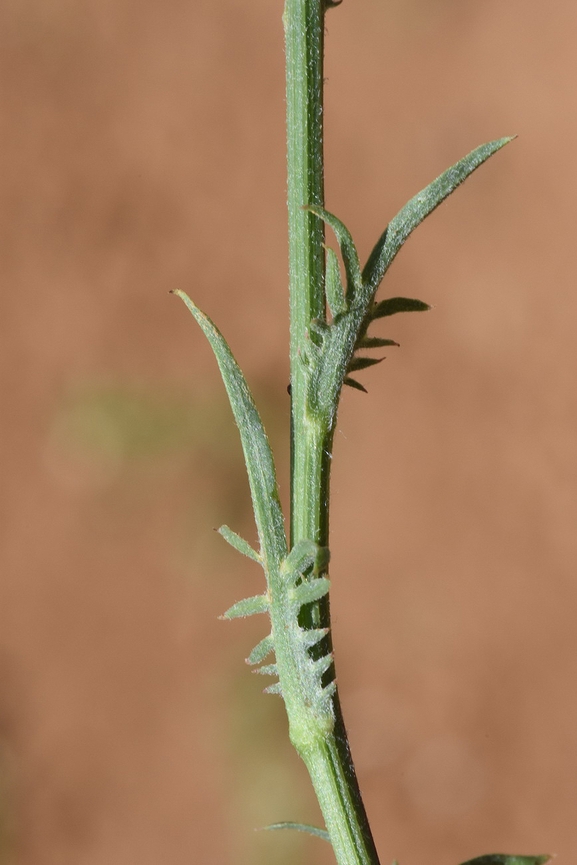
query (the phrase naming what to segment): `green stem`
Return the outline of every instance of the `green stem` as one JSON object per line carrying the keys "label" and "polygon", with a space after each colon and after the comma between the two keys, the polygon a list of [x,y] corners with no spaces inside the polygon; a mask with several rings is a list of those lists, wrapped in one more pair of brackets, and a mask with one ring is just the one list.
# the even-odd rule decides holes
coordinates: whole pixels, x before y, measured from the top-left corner
{"label": "green stem", "polygon": [[[304,352],[311,319],[325,319],[324,278],[324,226],[313,214],[302,209],[308,204],[324,204],[323,119],[323,38],[324,19],[323,0],[286,0],[284,16],[286,47],[287,93],[287,153],[288,177],[289,257],[290,336],[292,408],[292,484],[291,538],[293,543],[305,537],[321,544],[317,523],[319,487],[314,483],[306,492],[302,487],[305,478],[310,478],[311,450],[305,412],[306,392],[306,373],[300,360]],[[295,509],[295,498],[299,504]],[[320,468],[316,466],[317,477]]]}
{"label": "green stem", "polygon": [[[325,0],[286,0],[284,16],[286,44],[288,201],[289,223],[291,402],[291,547],[300,541],[311,540],[323,547],[328,547],[330,465],[335,420],[313,411],[307,399],[307,369],[303,362],[307,347],[311,321],[326,321],[324,274],[324,227],[322,221],[302,208],[308,205],[324,206],[323,101],[323,52]],[[339,865],[378,865],[378,858],[357,782],[338,699],[334,696],[335,726],[333,731],[302,744],[292,739],[309,771]],[[324,599],[308,610],[304,625],[328,628],[330,620],[328,600]]]}

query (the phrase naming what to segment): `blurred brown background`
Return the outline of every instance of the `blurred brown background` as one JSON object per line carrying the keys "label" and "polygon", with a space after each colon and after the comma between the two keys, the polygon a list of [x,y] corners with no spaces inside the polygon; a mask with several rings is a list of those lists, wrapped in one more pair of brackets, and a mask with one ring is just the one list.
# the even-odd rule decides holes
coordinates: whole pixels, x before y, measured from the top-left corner
{"label": "blurred brown background", "polygon": [[[2,575],[0,586],[0,829],[2,865],[221,865],[308,865],[331,862],[330,851],[317,839],[252,832],[269,821],[319,819],[304,771],[288,745],[281,701],[259,694],[263,685],[241,661],[263,632],[264,622],[221,623],[216,615],[263,584],[257,568],[241,561],[212,530],[223,522],[254,537],[239,444],[213,358],[197,327],[168,289],[184,287],[224,330],[256,393],[277,451],[283,494],[287,495],[287,341],[282,0],[3,0],[0,9],[0,116]],[[488,851],[555,852],[568,864],[577,856],[577,454],[576,59],[577,7],[573,0],[347,0],[327,18],[327,206],[347,222],[365,256],[388,220],[408,198],[478,143],[509,133],[520,135],[417,231],[389,274],[381,295],[408,294],[436,306],[428,315],[398,316],[378,332],[402,342],[383,366],[361,375],[371,393],[346,392],[336,437],[332,526],[335,636],[339,679],[360,779],[384,864],[451,865]]]}

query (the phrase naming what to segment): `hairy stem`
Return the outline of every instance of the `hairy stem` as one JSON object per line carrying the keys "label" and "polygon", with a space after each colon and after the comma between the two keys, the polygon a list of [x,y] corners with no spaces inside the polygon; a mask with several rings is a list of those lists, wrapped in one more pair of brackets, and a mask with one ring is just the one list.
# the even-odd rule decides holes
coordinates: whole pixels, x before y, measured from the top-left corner
{"label": "hairy stem", "polygon": [[[286,0],[284,15],[287,74],[287,142],[290,288],[291,424],[291,546],[303,540],[311,540],[322,547],[328,547],[330,466],[334,419],[313,410],[307,398],[308,373],[305,364],[311,321],[325,322],[324,251],[324,225],[305,206],[324,205],[323,113],[323,52],[325,0]],[[335,729],[313,743],[292,740],[309,770],[339,865],[378,865],[378,858],[358,786],[337,694],[334,698]],[[326,598],[303,610],[302,624],[309,627],[329,627],[329,604]]]}
{"label": "hairy stem", "polygon": [[[324,0],[286,0],[284,15],[287,80],[287,153],[288,177],[289,257],[290,338],[292,407],[291,543],[307,538],[324,545],[327,526],[319,526],[320,466],[315,465],[316,483],[312,482],[310,467],[313,452],[309,440],[319,432],[309,429],[305,412],[306,394],[306,373],[301,362],[311,320],[325,319],[324,272],[324,225],[303,207],[312,204],[324,205],[323,120],[323,70]],[[327,492],[328,482],[326,478],[323,492]]]}

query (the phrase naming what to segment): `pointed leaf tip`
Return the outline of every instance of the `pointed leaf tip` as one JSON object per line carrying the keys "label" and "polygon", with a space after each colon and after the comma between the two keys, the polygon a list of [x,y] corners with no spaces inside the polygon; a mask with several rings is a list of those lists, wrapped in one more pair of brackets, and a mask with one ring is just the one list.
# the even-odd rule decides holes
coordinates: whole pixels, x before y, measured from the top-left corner
{"label": "pointed leaf tip", "polygon": [[400,344],[394,340],[375,337],[363,337],[357,344],[356,348],[363,349],[367,349],[383,347],[399,347]]}
{"label": "pointed leaf tip", "polygon": [[353,357],[347,368],[347,372],[354,372],[362,370],[381,363],[385,358],[354,357]]}
{"label": "pointed leaf tip", "polygon": [[347,375],[344,379],[343,383],[353,388],[361,391],[365,393],[368,393],[367,389],[360,383]]}
{"label": "pointed leaf tip", "polygon": [[393,297],[381,301],[375,304],[370,314],[372,320],[390,316],[401,312],[424,311],[429,311],[432,307],[424,302],[416,299],[400,297]]}
{"label": "pointed leaf tip", "polygon": [[410,200],[391,221],[373,249],[363,271],[363,282],[374,295],[384,275],[402,246],[417,226],[429,215],[461,184],[478,168],[487,160],[512,140],[514,136],[495,140],[480,146],[456,163]]}
{"label": "pointed leaf tip", "polygon": [[320,838],[330,843],[329,833],[325,830],[307,824],[292,822],[282,822],[263,827],[262,826],[263,831],[282,830],[294,830],[307,833]]}

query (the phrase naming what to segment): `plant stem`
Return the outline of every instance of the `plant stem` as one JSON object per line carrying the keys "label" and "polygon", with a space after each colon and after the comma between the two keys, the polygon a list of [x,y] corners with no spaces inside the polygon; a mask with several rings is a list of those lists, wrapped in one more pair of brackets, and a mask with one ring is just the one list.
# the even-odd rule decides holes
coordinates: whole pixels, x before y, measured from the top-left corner
{"label": "plant stem", "polygon": [[[303,540],[311,540],[322,547],[328,547],[330,467],[334,421],[312,411],[307,400],[307,371],[304,361],[312,321],[326,321],[324,277],[324,229],[322,221],[302,207],[309,205],[324,205],[323,106],[323,55],[325,0],[286,0],[284,15],[287,80],[287,140],[290,292],[291,424],[291,547]],[[339,865],[378,865],[378,858],[358,786],[337,694],[334,698],[335,726],[333,731],[314,743],[293,741],[308,768]],[[328,601],[323,599],[306,612],[308,618],[302,623],[311,627],[328,627],[330,622]]]}
{"label": "plant stem", "polygon": [[[305,402],[306,375],[300,360],[304,351],[311,319],[325,319],[324,278],[324,227],[321,221],[302,208],[307,204],[324,204],[323,113],[323,37],[324,19],[323,0],[286,0],[284,17],[286,49],[287,89],[287,136],[289,256],[290,339],[292,408],[292,480],[291,543],[308,538],[320,544],[323,540],[320,536],[318,497],[320,492],[318,483],[311,483],[307,491],[301,487],[305,478],[312,480],[308,465],[312,456],[304,408]],[[315,472],[318,481],[320,468],[317,464]]]}

